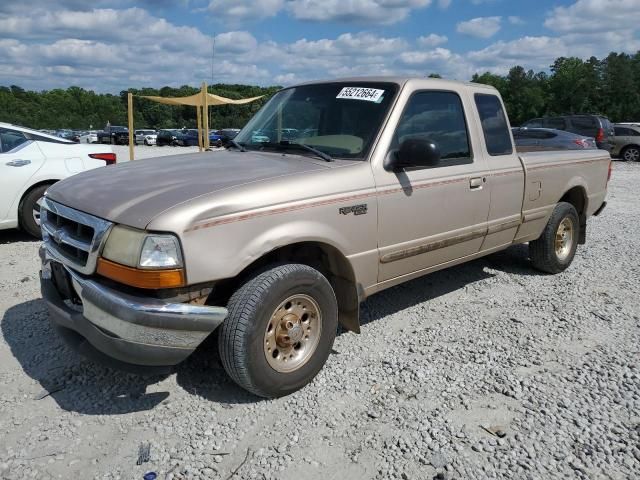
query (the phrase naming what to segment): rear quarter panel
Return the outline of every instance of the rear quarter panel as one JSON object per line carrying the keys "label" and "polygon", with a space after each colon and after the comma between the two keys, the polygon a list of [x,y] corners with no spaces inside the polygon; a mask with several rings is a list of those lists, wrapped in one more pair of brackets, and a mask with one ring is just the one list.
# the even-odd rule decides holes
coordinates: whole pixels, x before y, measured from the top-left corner
{"label": "rear quarter panel", "polygon": [[555,206],[567,191],[575,187],[582,187],[587,195],[586,213],[587,217],[597,210],[605,199],[607,190],[607,180],[610,156],[605,150],[592,150],[519,153],[525,170],[525,191],[523,201],[523,222],[516,236],[516,242],[530,241],[538,238],[545,226]]}

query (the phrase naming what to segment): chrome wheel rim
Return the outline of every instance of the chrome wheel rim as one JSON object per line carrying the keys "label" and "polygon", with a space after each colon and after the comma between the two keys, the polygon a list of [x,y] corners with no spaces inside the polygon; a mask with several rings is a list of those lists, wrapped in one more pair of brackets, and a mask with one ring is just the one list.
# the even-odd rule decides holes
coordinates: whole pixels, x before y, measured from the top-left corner
{"label": "chrome wheel rim", "polygon": [[319,343],[322,329],[322,315],[319,305],[312,297],[302,294],[297,294],[289,297],[280,303],[271,316],[265,328],[264,343],[264,351],[267,362],[276,372],[287,373],[297,370],[307,363],[314,353]]}
{"label": "chrome wheel rim", "polygon": [[574,230],[573,222],[570,218],[566,217],[562,221],[558,227],[555,238],[555,252],[559,260],[565,260],[569,255],[571,251],[573,242]]}
{"label": "chrome wheel rim", "polygon": [[640,160],[640,150],[639,150],[635,148],[630,148],[625,151],[624,156],[625,160],[630,161],[636,161]]}
{"label": "chrome wheel rim", "polygon": [[45,197],[40,197],[36,202],[34,205],[32,212],[32,216],[36,224],[36,225],[40,226],[41,221],[40,220],[40,211],[42,204],[43,198]]}

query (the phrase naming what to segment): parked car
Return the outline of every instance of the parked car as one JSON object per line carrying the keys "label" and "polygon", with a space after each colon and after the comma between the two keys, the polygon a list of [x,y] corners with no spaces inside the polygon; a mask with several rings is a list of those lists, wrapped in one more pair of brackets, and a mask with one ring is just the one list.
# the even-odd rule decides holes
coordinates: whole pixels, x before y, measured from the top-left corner
{"label": "parked car", "polygon": [[95,168],[116,163],[116,157],[110,146],[82,145],[31,129],[0,122],[0,229],[14,228],[19,227],[34,237],[40,237],[40,207],[44,193],[52,184],[74,174]]}
{"label": "parked car", "polygon": [[98,131],[94,130],[93,130],[86,132],[79,137],[79,143],[83,143],[88,144],[98,143]]}
{"label": "parked car", "polygon": [[135,130],[134,135],[136,145],[146,145],[148,146],[156,144],[157,136],[157,131],[149,129],[145,129],[143,130]]}
{"label": "parked car", "polygon": [[177,144],[177,138],[180,130],[170,129],[163,129],[158,132],[156,139],[156,145],[159,146],[167,146],[165,145],[176,146]]}
{"label": "parked car", "polygon": [[[528,242],[532,266],[547,273],[558,273],[570,267],[579,244],[585,244],[588,218],[603,211],[611,167],[609,152],[591,150],[518,153],[514,147],[507,117],[498,91],[490,86],[433,79],[380,77],[303,84],[278,91],[235,138],[234,150],[192,156],[184,166],[171,157],[156,158],[151,165],[143,161],[96,171],[52,186],[43,206],[43,224],[61,217],[64,225],[93,232],[81,249],[72,246],[54,230],[43,235],[42,291],[50,313],[49,318],[68,341],[82,344],[82,352],[123,366],[127,364],[165,369],[184,360],[215,330],[222,365],[233,380],[257,396],[280,397],[303,387],[321,370],[331,351],[338,325],[359,333],[359,304],[370,295],[428,273]],[[291,125],[317,129],[317,135],[295,142],[251,143],[255,131],[274,131],[283,111]],[[318,115],[306,116],[301,104]],[[83,310],[68,305],[70,298]]]}
{"label": "parked car", "polygon": [[566,115],[552,117],[536,118],[525,122],[521,127],[538,128],[548,128],[566,131],[589,137],[594,137],[598,148],[611,152],[613,147],[612,138],[614,136],[613,125],[606,117],[598,115]]}
{"label": "parked car", "polygon": [[128,127],[122,126],[117,126],[111,125],[104,128],[104,130],[97,132],[97,139],[98,143],[103,143],[119,145],[128,145],[129,141],[129,134]]}
{"label": "parked car", "polygon": [[57,130],[55,136],[64,139],[71,141],[75,143],[79,143],[79,133],[72,130],[64,129],[60,129],[62,130]]}
{"label": "parked car", "polygon": [[614,156],[619,157],[627,161],[640,161],[640,125],[628,124],[616,124],[614,126],[613,149],[611,153]]}
{"label": "parked car", "polygon": [[198,146],[199,142],[198,141],[198,129],[185,129],[179,131],[176,137],[176,141],[177,145],[182,146]]}
{"label": "parked car", "polygon": [[223,145],[223,138],[222,136],[218,134],[216,130],[211,130],[209,134],[209,141],[211,146],[220,147],[224,146]]}
{"label": "parked car", "polygon": [[512,131],[515,144],[519,151],[552,150],[594,149],[598,147],[594,138],[584,136],[565,131],[553,129],[524,127],[522,128],[513,128]]}
{"label": "parked car", "polygon": [[216,131],[217,135],[221,137],[222,146],[227,147],[230,145],[230,140],[234,139],[240,131],[239,129],[226,128],[228,129],[223,129]]}

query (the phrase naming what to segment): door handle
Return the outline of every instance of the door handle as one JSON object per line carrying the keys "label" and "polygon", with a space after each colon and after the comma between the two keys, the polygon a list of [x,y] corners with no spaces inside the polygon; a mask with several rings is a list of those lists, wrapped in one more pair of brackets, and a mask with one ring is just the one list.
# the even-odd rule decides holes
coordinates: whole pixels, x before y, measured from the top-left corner
{"label": "door handle", "polygon": [[25,166],[30,164],[32,162],[29,160],[15,160],[7,162],[6,163],[7,166],[20,167]]}
{"label": "door handle", "polygon": [[485,183],[486,181],[486,177],[473,177],[475,178],[470,178],[469,185],[470,183],[470,189],[474,190],[478,190],[482,189],[484,181]]}

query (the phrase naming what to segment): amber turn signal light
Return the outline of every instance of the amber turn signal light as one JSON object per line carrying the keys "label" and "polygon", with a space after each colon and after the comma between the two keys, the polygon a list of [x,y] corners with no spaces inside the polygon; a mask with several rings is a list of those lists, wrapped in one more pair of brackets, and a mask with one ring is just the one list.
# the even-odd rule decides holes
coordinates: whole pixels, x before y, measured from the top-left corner
{"label": "amber turn signal light", "polygon": [[134,287],[148,289],[157,289],[181,287],[185,285],[184,269],[149,270],[133,268],[110,261],[99,257],[97,265],[97,273],[114,281]]}

